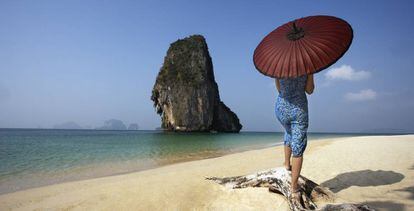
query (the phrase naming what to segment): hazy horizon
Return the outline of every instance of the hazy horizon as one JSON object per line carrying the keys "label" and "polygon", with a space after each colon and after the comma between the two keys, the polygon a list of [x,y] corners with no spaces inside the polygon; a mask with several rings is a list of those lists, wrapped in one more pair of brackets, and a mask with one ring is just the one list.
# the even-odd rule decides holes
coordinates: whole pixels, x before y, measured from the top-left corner
{"label": "hazy horizon", "polygon": [[74,122],[80,126],[93,128],[103,126],[106,120],[115,119],[121,120],[127,126],[132,123],[137,123],[140,130],[152,130],[160,126],[160,116],[156,114],[150,99],[152,88],[170,43],[193,34],[202,34],[206,39],[214,67],[215,79],[218,85],[221,99],[229,108],[237,114],[243,126],[242,131],[283,131],[275,116],[274,107],[277,94],[273,79],[260,74],[254,67],[252,59],[254,49],[263,37],[278,26],[296,18],[312,15],[332,15],[345,19],[353,26],[354,40],[348,52],[333,66],[315,75],[315,93],[308,96],[310,122],[309,131],[324,132],[402,131],[414,132],[414,87],[412,82],[414,61],[414,41],[411,37],[414,33],[414,1],[358,1],[336,2],[326,1],[293,3],[281,1],[268,1],[241,3],[237,1],[214,1],[202,2],[122,1],[118,2],[100,1],[0,1],[0,8],[0,115],[0,128],[50,128],[66,122]]}

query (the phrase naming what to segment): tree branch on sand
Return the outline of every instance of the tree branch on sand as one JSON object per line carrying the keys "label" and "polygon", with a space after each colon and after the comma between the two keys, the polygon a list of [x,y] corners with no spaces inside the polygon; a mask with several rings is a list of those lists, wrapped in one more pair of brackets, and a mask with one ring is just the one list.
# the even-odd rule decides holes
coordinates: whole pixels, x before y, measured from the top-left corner
{"label": "tree branch on sand", "polygon": [[328,204],[319,209],[315,203],[320,200],[323,200],[329,202],[333,202],[335,197],[334,193],[327,188],[323,187],[308,179],[302,176],[299,177],[298,181],[298,185],[302,192],[303,193],[301,199],[295,199],[291,197],[291,172],[282,167],[278,167],[248,175],[221,178],[215,177],[208,177],[205,179],[214,181],[217,183],[233,189],[251,187],[268,187],[270,192],[272,192],[284,195],[287,199],[291,210],[295,211],[304,210],[320,210],[324,211],[333,210],[362,211],[371,211],[375,210],[366,205],[346,203],[342,204]]}

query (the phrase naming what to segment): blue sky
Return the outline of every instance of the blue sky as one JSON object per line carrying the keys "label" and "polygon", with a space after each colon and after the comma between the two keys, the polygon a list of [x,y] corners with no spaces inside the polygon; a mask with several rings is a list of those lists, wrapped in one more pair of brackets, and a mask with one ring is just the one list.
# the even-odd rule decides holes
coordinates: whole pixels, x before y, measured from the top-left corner
{"label": "blue sky", "polygon": [[330,68],[315,75],[316,90],[309,98],[310,131],[331,132],[357,132],[373,130],[403,130],[414,131],[414,93],[413,89],[414,67],[414,6],[412,1],[186,1],[8,1],[0,0],[0,127],[42,127],[46,128],[68,121],[91,127],[101,126],[105,120],[113,118],[123,120],[126,124],[137,122],[141,129],[153,129],[160,125],[160,118],[154,111],[150,97],[153,84],[170,43],[193,34],[202,34],[206,38],[213,61],[216,80],[219,86],[221,98],[239,117],[246,131],[280,131],[281,127],[274,114],[274,103],[277,96],[273,79],[262,75],[255,70],[252,60],[253,51],[264,36],[278,26],[293,19],[311,15],[333,15],[347,20],[354,28],[354,40],[346,55]]}

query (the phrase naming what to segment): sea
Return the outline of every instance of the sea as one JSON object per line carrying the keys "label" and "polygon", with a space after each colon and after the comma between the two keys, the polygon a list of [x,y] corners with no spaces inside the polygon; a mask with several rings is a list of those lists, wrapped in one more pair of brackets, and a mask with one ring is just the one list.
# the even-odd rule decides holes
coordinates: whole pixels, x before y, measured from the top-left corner
{"label": "sea", "polygon": [[[8,193],[31,188],[65,182],[129,173],[176,163],[216,157],[232,153],[255,149],[259,149],[283,144],[283,133],[277,132],[251,132],[229,133],[178,133],[174,132],[141,130],[135,131],[74,130],[40,129],[0,129],[0,194]],[[328,133],[308,133],[308,141],[329,138],[370,135],[374,134]]]}

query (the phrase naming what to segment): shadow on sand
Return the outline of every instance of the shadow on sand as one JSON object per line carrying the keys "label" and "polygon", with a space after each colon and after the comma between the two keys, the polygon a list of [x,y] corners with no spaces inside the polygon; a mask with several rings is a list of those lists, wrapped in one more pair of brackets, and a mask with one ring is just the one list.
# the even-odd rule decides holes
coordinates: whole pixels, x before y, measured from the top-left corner
{"label": "shadow on sand", "polygon": [[375,208],[375,210],[379,210],[379,211],[383,210],[390,211],[397,211],[405,210],[405,205],[400,203],[398,203],[391,201],[368,201],[363,203],[373,208]]}
{"label": "shadow on sand", "polygon": [[409,195],[408,199],[414,200],[414,186],[410,186],[412,187],[401,188],[403,189],[398,189],[395,191],[399,191],[406,192],[410,193],[410,197]]}
{"label": "shadow on sand", "polygon": [[[408,210],[408,209],[405,204],[396,202],[394,201],[367,201],[363,203],[366,204],[380,211],[385,210],[387,211]],[[410,193],[410,197],[409,195],[408,199],[414,200],[414,186],[410,186],[412,187],[408,187],[400,189],[395,190],[395,191],[399,191],[406,192]]]}
{"label": "shadow on sand", "polygon": [[358,186],[362,187],[373,186],[387,185],[399,182],[404,178],[404,175],[393,171],[387,171],[379,170],[375,171],[369,170],[362,170],[358,171],[343,173],[338,175],[334,178],[321,183],[322,186],[327,187],[332,191],[336,193],[352,186]]}

